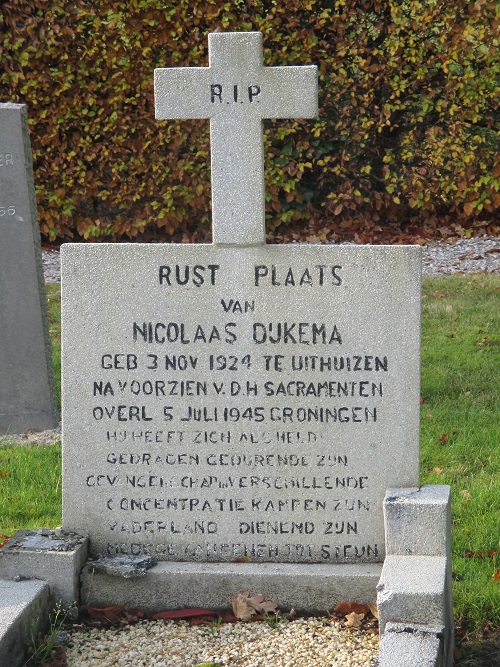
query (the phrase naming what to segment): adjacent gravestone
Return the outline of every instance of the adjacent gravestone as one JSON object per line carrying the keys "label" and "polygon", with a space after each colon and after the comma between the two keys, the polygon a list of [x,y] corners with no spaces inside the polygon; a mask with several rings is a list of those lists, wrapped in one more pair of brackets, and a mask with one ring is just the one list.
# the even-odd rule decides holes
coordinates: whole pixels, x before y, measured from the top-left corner
{"label": "adjacent gravestone", "polygon": [[56,427],[58,421],[52,382],[52,368],[40,243],[32,169],[32,159],[28,129],[26,105],[5,103],[0,105],[0,395],[0,435],[25,432],[30,429],[37,431]]}
{"label": "adjacent gravestone", "polygon": [[317,103],[316,71],[314,67],[264,68],[260,33],[210,34],[210,67],[156,70],[157,117],[211,118],[214,245],[64,245],[63,250],[63,527],[88,535],[93,556],[152,556],[162,561],[223,562],[245,559],[258,563],[363,564],[384,561],[383,499],[387,488],[418,487],[419,413],[420,255],[416,247],[265,246],[262,147],[262,117],[314,117]]}

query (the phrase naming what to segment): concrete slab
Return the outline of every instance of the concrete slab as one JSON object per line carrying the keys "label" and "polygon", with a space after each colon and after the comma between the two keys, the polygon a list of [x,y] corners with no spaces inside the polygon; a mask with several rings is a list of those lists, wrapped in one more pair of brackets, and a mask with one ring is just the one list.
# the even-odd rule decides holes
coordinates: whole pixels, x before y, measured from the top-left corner
{"label": "concrete slab", "polygon": [[31,643],[32,632],[44,631],[47,625],[50,608],[50,596],[49,587],[46,582],[35,580],[7,581],[0,579],[0,667],[17,667],[24,664],[26,657],[27,650]]}
{"label": "concrete slab", "polygon": [[48,582],[54,602],[61,602],[64,607],[71,607],[79,604],[80,573],[86,561],[88,552],[88,541],[80,536],[61,535],[57,538],[53,531],[48,530],[45,536],[38,531],[17,531],[10,541],[6,543],[0,551],[0,577],[4,579],[11,579],[17,576],[41,579]]}
{"label": "concrete slab", "polygon": [[424,626],[404,624],[387,624],[385,633],[381,641],[378,662],[378,667],[443,667],[443,628],[435,628],[428,626]]}
{"label": "concrete slab", "polygon": [[428,485],[415,489],[388,489],[384,501],[384,514],[386,530],[386,554],[393,555],[445,556],[451,558],[451,491],[449,486],[441,485]]}
{"label": "concrete slab", "polygon": [[424,625],[443,626],[447,625],[446,586],[446,558],[442,557],[418,556],[387,556],[385,560],[380,581],[377,587],[378,594],[377,599],[379,614],[380,633],[384,633],[386,623],[391,622],[411,623]]}
{"label": "concrete slab", "polygon": [[357,565],[305,565],[258,563],[244,563],[222,564],[160,562],[140,577],[133,579],[94,573],[90,560],[82,574],[82,604],[99,607],[121,604],[126,604],[131,608],[137,608],[149,613],[155,613],[163,610],[190,607],[206,607],[214,609],[224,609],[229,607],[232,596],[246,590],[261,593],[278,604],[281,609],[294,608],[298,612],[322,613],[333,608],[340,601],[376,602],[375,588],[381,572],[381,564]]}

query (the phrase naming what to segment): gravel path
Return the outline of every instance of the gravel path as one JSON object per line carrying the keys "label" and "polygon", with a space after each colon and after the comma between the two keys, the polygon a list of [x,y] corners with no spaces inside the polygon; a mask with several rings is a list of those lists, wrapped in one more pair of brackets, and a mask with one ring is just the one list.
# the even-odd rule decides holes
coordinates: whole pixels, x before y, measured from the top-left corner
{"label": "gravel path", "polygon": [[[452,243],[432,243],[422,246],[423,271],[424,275],[449,275],[455,273],[475,273],[480,272],[500,274],[500,238],[490,237],[485,236],[468,239],[461,239]],[[60,282],[60,258],[58,249],[43,253],[43,262],[46,282]]]}
{"label": "gravel path", "polygon": [[378,633],[374,630],[362,631],[344,628],[329,618],[312,618],[284,621],[274,628],[264,622],[224,624],[218,629],[210,626],[190,627],[187,622],[159,621],[148,621],[118,629],[79,631],[69,633],[66,649],[67,667],[192,667],[205,663],[222,667],[362,667],[375,666],[379,645]]}

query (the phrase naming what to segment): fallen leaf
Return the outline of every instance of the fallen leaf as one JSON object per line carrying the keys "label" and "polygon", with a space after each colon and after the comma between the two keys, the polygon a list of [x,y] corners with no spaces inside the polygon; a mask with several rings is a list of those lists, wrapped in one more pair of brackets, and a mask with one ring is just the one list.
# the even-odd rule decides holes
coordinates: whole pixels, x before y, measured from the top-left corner
{"label": "fallen leaf", "polygon": [[251,595],[249,591],[245,591],[232,597],[231,604],[234,614],[239,620],[248,621],[254,614],[263,614],[275,611],[277,608],[277,604],[270,601],[266,601],[264,596],[261,594],[257,594]]}
{"label": "fallen leaf", "polygon": [[214,622],[214,617],[210,616],[200,616],[198,617],[193,617],[189,619],[189,623],[191,627],[194,627],[203,625],[207,625]]}
{"label": "fallen leaf", "polygon": [[351,613],[347,615],[346,616],[346,620],[344,624],[345,627],[351,627],[355,628],[360,626],[365,614],[358,614],[354,612]]}
{"label": "fallen leaf", "polygon": [[500,569],[498,569],[492,576],[493,583],[494,582],[500,582]]}
{"label": "fallen leaf", "polygon": [[351,602],[347,603],[343,602],[338,604],[334,609],[334,613],[339,614],[346,616],[354,612],[358,614],[366,614],[369,610],[368,605],[363,604],[356,602]]}
{"label": "fallen leaf", "polygon": [[421,396],[420,399],[420,405],[424,404],[425,400],[425,398]]}
{"label": "fallen leaf", "polygon": [[451,433],[442,434],[438,440],[438,442],[442,442],[443,443],[447,441],[451,436],[457,435],[457,433],[459,432],[455,431]]}
{"label": "fallen leaf", "polygon": [[436,467],[432,469],[434,470],[433,471],[438,474],[441,474],[443,471],[443,469]]}
{"label": "fallen leaf", "polygon": [[444,291],[435,291],[433,294],[436,299],[440,299],[447,295],[448,293]]}
{"label": "fallen leaf", "polygon": [[500,549],[495,549],[493,550],[488,550],[487,552],[477,551],[475,552],[471,550],[465,550],[462,555],[463,557],[468,558],[476,557],[477,558],[481,558],[485,557],[494,558],[500,553]]}
{"label": "fallen leaf", "polygon": [[463,490],[460,491],[460,495],[467,499],[472,499],[472,497],[468,490],[463,489]]}
{"label": "fallen leaf", "polygon": [[451,304],[447,304],[445,308],[445,310],[448,314],[449,313],[453,312],[453,306]]}
{"label": "fallen leaf", "polygon": [[500,248],[491,248],[486,250],[485,253],[500,253]]}
{"label": "fallen leaf", "polygon": [[377,606],[372,604],[373,603],[368,603],[367,607],[368,605],[369,610],[374,617],[374,618],[379,619],[378,608]]}
{"label": "fallen leaf", "polygon": [[157,613],[150,617],[154,620],[165,619],[187,619],[197,617],[204,617],[202,616],[213,618],[218,616],[219,614],[213,610],[202,608],[185,608],[187,609],[175,610],[169,610]]}
{"label": "fallen leaf", "polygon": [[245,556],[241,556],[233,560],[234,563],[250,563],[251,561],[251,559],[249,557]]}
{"label": "fallen leaf", "polygon": [[91,618],[94,620],[107,620],[113,623],[119,622],[118,614],[124,610],[126,605],[124,604],[122,605],[112,606],[104,608],[97,608],[87,607],[86,610]]}

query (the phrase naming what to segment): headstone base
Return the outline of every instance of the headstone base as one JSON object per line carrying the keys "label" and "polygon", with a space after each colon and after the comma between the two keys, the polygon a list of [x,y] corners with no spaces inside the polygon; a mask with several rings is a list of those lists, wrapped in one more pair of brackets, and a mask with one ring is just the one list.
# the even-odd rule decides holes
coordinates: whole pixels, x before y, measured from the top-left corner
{"label": "headstone base", "polygon": [[122,604],[150,613],[157,613],[164,610],[191,607],[201,607],[219,610],[228,609],[232,596],[247,590],[265,595],[266,599],[275,601],[281,609],[293,609],[301,613],[323,613],[334,608],[341,601],[355,601],[374,604],[376,600],[376,586],[381,576],[382,564],[344,565],[307,565],[259,563],[194,563],[162,562],[150,569],[142,576],[133,579],[95,572],[91,560],[82,571],[81,604],[99,608]]}

